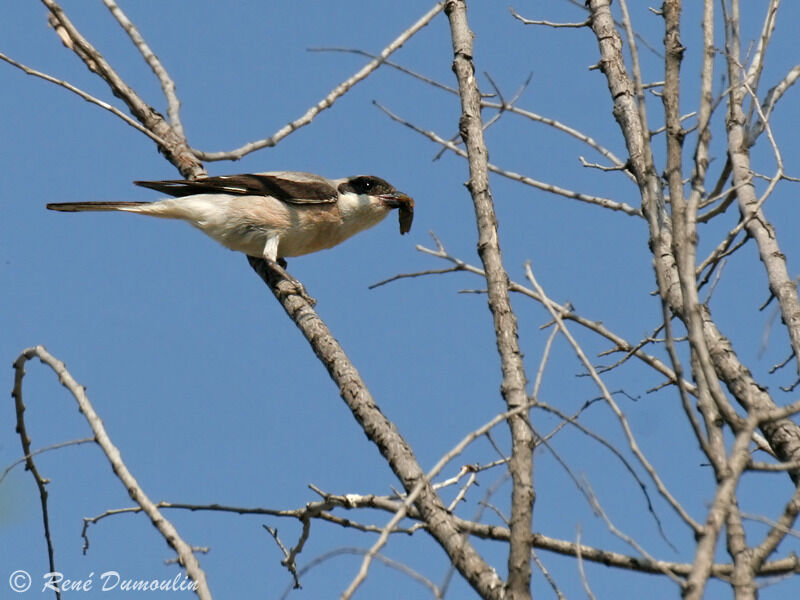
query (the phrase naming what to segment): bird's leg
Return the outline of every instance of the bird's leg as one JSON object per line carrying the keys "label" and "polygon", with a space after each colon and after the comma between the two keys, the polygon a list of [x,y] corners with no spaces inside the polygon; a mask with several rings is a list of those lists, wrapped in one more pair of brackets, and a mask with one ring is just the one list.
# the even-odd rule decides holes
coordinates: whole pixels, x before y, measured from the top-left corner
{"label": "bird's leg", "polygon": [[278,240],[277,236],[270,236],[267,240],[262,257],[272,272],[289,282],[294,286],[296,294],[301,296],[312,306],[316,306],[316,300],[307,293],[303,284],[286,271],[286,261],[282,258],[276,258],[277,252]]}
{"label": "bird's leg", "polygon": [[277,261],[268,258],[264,258],[267,265],[274,273],[291,283],[294,286],[296,294],[302,297],[314,307],[316,304],[316,300],[307,293],[303,284],[286,271],[284,267]]}

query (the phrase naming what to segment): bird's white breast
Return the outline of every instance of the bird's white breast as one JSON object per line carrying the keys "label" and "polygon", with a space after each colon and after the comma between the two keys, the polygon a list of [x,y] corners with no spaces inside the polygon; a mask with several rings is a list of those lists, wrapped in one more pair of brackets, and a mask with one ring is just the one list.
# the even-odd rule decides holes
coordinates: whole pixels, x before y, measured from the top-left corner
{"label": "bird's white breast", "polygon": [[218,194],[201,194],[179,198],[172,198],[146,205],[136,211],[158,216],[185,220],[228,248],[254,256],[261,256],[268,238],[277,235],[279,239],[277,257],[293,257],[333,247],[354,235],[377,224],[391,211],[382,200],[350,192],[340,195],[336,203],[287,204],[271,197]]}
{"label": "bird's white breast", "polygon": [[389,213],[390,208],[384,203],[371,197],[350,192],[340,195],[336,204],[322,205],[292,206],[298,217],[289,229],[281,234],[278,252],[279,256],[289,257],[302,255],[333,247],[358,233],[376,225]]}

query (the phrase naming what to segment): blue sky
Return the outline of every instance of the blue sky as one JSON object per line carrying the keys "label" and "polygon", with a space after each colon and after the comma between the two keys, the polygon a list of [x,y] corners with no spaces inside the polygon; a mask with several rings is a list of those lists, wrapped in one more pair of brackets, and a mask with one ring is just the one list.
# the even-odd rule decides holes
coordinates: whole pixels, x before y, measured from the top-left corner
{"label": "blue sky", "polygon": [[[309,483],[331,493],[388,494],[399,483],[354,422],[321,364],[246,261],[181,223],[112,214],[69,215],[47,212],[44,203],[56,201],[157,199],[157,194],[132,186],[132,180],[176,178],[178,174],[147,138],[110,114],[57,87],[0,63],[0,287],[0,358],[9,366],[23,348],[43,343],[83,386],[131,470],[153,500],[294,509],[318,498]],[[334,177],[365,173],[380,175],[417,200],[414,228],[401,238],[394,217],[334,249],[289,261],[289,269],[319,302],[317,309],[360,371],[381,408],[408,440],[425,469],[463,437],[502,410],[498,362],[485,295],[457,293],[484,285],[468,273],[408,279],[369,291],[368,286],[393,275],[448,266],[414,248],[434,245],[427,232],[434,231],[451,254],[479,265],[466,164],[429,141],[386,117],[371,101],[447,138],[457,134],[459,98],[383,66],[305,128],[273,147],[249,155],[236,163],[206,163],[211,174],[300,169]],[[307,52],[314,47],[349,47],[377,53],[432,6],[432,2],[170,2],[122,4],[176,82],[189,142],[203,151],[227,150],[269,135],[301,115],[367,60],[354,54]],[[526,259],[549,294],[635,343],[661,321],[643,220],[558,197],[492,176],[505,264],[512,279],[523,282]],[[599,58],[592,32],[524,27],[497,3],[472,2],[469,11],[480,87],[491,92],[487,72],[508,99],[533,74],[517,105],[576,127],[624,157],[625,151],[602,74],[588,70]],[[179,569],[163,563],[172,553],[142,514],[108,518],[90,529],[91,549],[82,555],[81,519],[131,504],[100,450],[89,444],[47,453],[36,460],[49,485],[57,568],[73,580],[114,569],[131,578],[172,578]],[[300,529],[292,519],[166,511],[187,542],[212,549],[199,558],[217,598],[278,597],[292,581],[264,524],[277,527],[285,543],[294,543]],[[662,382],[651,372],[633,364],[607,375],[607,385],[636,399],[617,396],[651,461],[695,518],[702,519],[714,487],[672,391],[645,393]],[[542,125],[507,114],[486,132],[491,162],[534,178],[638,206],[638,190],[626,177],[582,168],[577,157],[601,161],[590,149]],[[663,560],[691,561],[693,539],[649,484],[648,490],[676,552],[659,537],[640,490],[617,460],[572,429],[552,441],[577,476],[586,478],[617,525]],[[749,246],[726,265],[711,308],[744,361],[772,389],[791,383],[791,372],[765,373],[788,352],[784,336],[776,332],[761,355],[759,345],[769,314],[756,309],[767,298],[756,254]],[[0,5],[0,52],[111,102],[116,100],[46,26],[46,8],[34,2]],[[535,531],[635,555],[597,519],[564,470],[545,449],[537,450]],[[18,466],[0,486],[0,587],[15,568],[34,573],[34,588],[47,567],[37,493],[30,476]],[[66,13],[131,86],[160,111],[166,110],[158,83],[106,9],[100,3],[64,2]],[[25,383],[26,418],[35,448],[90,435],[72,399],[47,369],[31,361]],[[541,398],[570,414],[599,394],[561,337],[544,376]],[[441,14],[391,59],[454,87],[448,23]],[[597,597],[674,598],[678,590],[660,577],[621,574],[587,564],[587,574]],[[360,556],[342,555],[308,572],[291,597],[337,597],[358,571]],[[384,552],[440,584],[448,565],[438,546],[419,534],[393,538]],[[514,297],[529,377],[533,381],[548,334],[546,311],[526,299]],[[800,18],[797,7],[786,3],[763,79],[762,94],[797,62],[796,44],[788,25]],[[337,547],[370,547],[375,537],[316,522],[298,566]],[[798,250],[793,189],[781,188],[767,205],[792,269]],[[777,516],[788,488],[786,477],[759,475],[764,487],[743,486],[742,510]],[[377,563],[359,597],[424,597],[424,587]],[[772,121],[790,173],[796,176],[798,102],[790,90]],[[695,109],[700,17],[692,6],[686,14],[683,112]],[[0,469],[21,456],[11,399],[0,411]],[[539,553],[570,598],[582,594],[574,560]],[[579,21],[584,13],[561,1],[540,14],[537,2],[514,5],[526,17]],[[600,403],[585,413],[585,423],[624,447],[617,424]],[[661,20],[637,5],[632,16],[639,31],[657,47],[663,35]],[[497,458],[488,442],[481,439],[442,473],[452,477],[462,465]],[[739,216],[731,213],[723,224],[700,230],[703,257]],[[482,475],[461,516],[469,517],[481,495],[503,474],[497,468]],[[477,547],[502,574],[506,557],[501,544],[477,541]],[[747,3],[745,40],[758,35],[762,3]],[[641,51],[647,80],[660,80],[660,57]],[[790,581],[764,590],[765,599],[800,593],[800,584]],[[590,357],[607,348],[601,340],[573,327]],[[369,511],[341,515],[382,526],[391,516]],[[546,433],[559,422],[552,415],[533,413],[536,430]],[[456,576],[448,597],[470,597],[469,588]],[[724,163],[723,132],[717,128],[716,167]],[[650,122],[660,126],[660,100],[651,98]],[[774,168],[768,151],[754,156],[766,173]],[[5,369],[0,388],[11,391],[14,372]],[[533,590],[549,593],[538,571]],[[507,486],[492,502],[506,508]],[[497,428],[496,440],[506,442],[505,427]],[[107,597],[96,590],[76,597]]]}

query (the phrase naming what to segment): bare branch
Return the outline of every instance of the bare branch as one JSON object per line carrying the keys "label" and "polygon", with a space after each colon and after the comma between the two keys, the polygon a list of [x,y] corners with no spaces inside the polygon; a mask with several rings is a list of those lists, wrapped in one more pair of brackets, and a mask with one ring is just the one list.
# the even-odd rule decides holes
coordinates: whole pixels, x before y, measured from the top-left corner
{"label": "bare branch", "polygon": [[648,138],[652,135],[649,131],[644,92],[645,88],[643,80],[636,41],[636,37],[628,9],[626,0],[620,0],[620,9],[622,16],[622,25],[627,37],[632,66],[631,70],[637,99],[637,105],[642,131],[645,132],[645,137]]}
{"label": "bare branch", "polygon": [[[594,512],[601,517],[606,524],[611,533],[633,548],[652,563],[656,562],[636,540],[619,529],[612,521],[605,510],[603,508],[596,495],[589,485],[588,482],[584,481],[582,487],[584,487],[592,505]],[[681,586],[684,582],[669,569],[664,569],[662,573]]]}
{"label": "bare branch", "polygon": [[[651,248],[656,259],[654,263],[659,290],[670,310],[685,318],[683,301],[677,279],[670,231],[663,226],[666,216],[660,181],[652,160],[652,153],[642,130],[638,111],[633,98],[633,86],[626,72],[621,53],[621,41],[616,33],[607,0],[590,0],[590,9],[593,15],[592,24],[602,56],[601,62],[615,106],[614,113],[625,138],[629,153],[631,169],[636,177],[642,197],[642,204],[649,223]],[[703,326],[715,372],[741,405],[750,410],[755,409],[769,410],[774,404],[766,390],[756,382],[738,358],[729,341],[716,326],[706,307],[700,306]],[[790,420],[780,422],[764,423],[760,427],[773,448],[782,460],[793,461],[800,455],[799,435],[800,428]],[[725,418],[738,427],[738,416],[723,403],[721,397],[715,396],[725,413]],[[792,470],[791,477],[797,482],[800,473]],[[734,146],[738,152],[741,148],[741,139]]]}
{"label": "bare branch", "polygon": [[[737,198],[743,222],[748,233],[756,242],[769,282],[770,290],[777,299],[792,347],[797,357],[797,369],[800,374],[800,301],[796,287],[788,273],[785,256],[781,251],[775,230],[769,222],[760,207],[763,201],[757,199],[750,175],[751,165],[746,143],[745,117],[742,105],[748,90],[746,81],[741,82],[741,68],[738,59],[740,53],[738,31],[730,25],[727,29],[728,73],[731,82],[740,82],[732,86],[729,96],[726,124],[728,136],[728,152],[731,160],[734,185],[738,186]],[[735,2],[732,7],[732,22],[738,19],[738,6]]]}
{"label": "bare branch", "polygon": [[[576,192],[538,181],[526,176],[510,171],[505,170],[491,163],[487,163],[488,170],[508,178],[545,191],[584,202],[601,206],[616,211],[620,211],[632,216],[641,216],[641,211],[621,202]],[[467,158],[468,154],[453,143],[432,132],[424,130],[402,119],[378,103],[373,102],[392,119],[408,127],[450,150],[463,158]]]}
{"label": "bare branch", "polygon": [[736,486],[749,460],[749,442],[758,420],[751,416],[738,434],[728,459],[727,470],[723,473],[716,490],[715,497],[708,514],[705,526],[699,536],[692,571],[689,575],[683,597],[687,600],[701,600],[704,590],[711,573],[717,540],[721,529],[735,501],[734,496]]}
{"label": "bare branch", "polygon": [[[611,533],[632,547],[651,564],[656,564],[657,561],[644,550],[635,540],[618,529],[607,515],[590,486],[586,480],[577,476],[562,457],[558,454],[550,444],[546,444],[548,449],[559,464],[573,482],[580,493],[584,496],[591,507],[595,515],[599,516],[603,519]],[[575,544],[576,556],[580,562],[582,553],[582,548],[579,542]],[[672,579],[677,581],[679,579],[668,569],[663,569],[663,573]]]}
{"label": "bare branch", "polygon": [[[481,98],[474,75],[473,52],[474,35],[468,25],[465,0],[448,0],[445,9],[450,25],[454,53],[453,68],[458,80],[461,103],[460,132],[465,143],[469,168],[469,180],[467,187],[472,197],[478,229],[478,251],[484,267],[488,291],[488,304],[493,316],[496,341],[501,361],[502,374],[501,393],[509,411],[513,411],[528,404],[525,387],[527,380],[518,338],[517,319],[509,301],[509,279],[502,262],[497,229],[497,222],[488,179],[488,151],[484,140],[481,119]],[[530,597],[531,568],[530,563],[531,542],[530,535],[535,494],[533,482],[533,437],[527,412],[521,412],[508,418],[512,441],[511,456],[508,466],[512,479],[510,529],[510,545],[508,559],[508,577],[504,591],[507,600],[522,600]]]}
{"label": "bare branch", "polygon": [[[500,423],[530,408],[531,403],[527,402],[523,405],[496,416],[479,428],[471,432],[467,435],[447,453],[441,457],[433,467],[406,497],[391,519],[384,528],[379,538],[365,555],[358,573],[341,597],[345,600],[349,599],[364,580],[366,576],[372,559],[386,543],[389,534],[407,514],[426,485],[430,485],[430,481],[455,457],[462,453],[466,447],[476,439],[486,434]],[[462,540],[466,543],[466,539]]]}
{"label": "bare branch", "polygon": [[[403,507],[397,499],[384,496],[351,494],[337,495],[326,493],[311,485],[310,487],[322,496],[323,502],[312,503],[297,509],[271,509],[256,507],[251,508],[227,506],[217,504],[205,505],[165,502],[158,502],[158,508],[198,511],[220,511],[241,514],[268,515],[300,519],[303,515],[336,523],[328,518],[332,515],[319,508],[328,505],[347,509],[362,508],[373,508],[394,514]],[[647,573],[663,573],[665,568],[679,576],[689,575],[691,564],[662,561],[651,561],[584,545],[578,548],[575,543],[556,539],[541,534],[533,533],[534,547],[574,558],[579,551],[584,559],[608,566]],[[509,529],[480,523],[479,515],[471,521],[456,518],[460,532],[484,539],[508,541]],[[800,572],[800,560],[793,556],[765,564],[759,571],[758,576],[772,576]],[[108,510],[98,516],[83,519],[92,523],[120,514],[142,512],[141,506]],[[729,578],[734,567],[730,564],[713,564],[711,577]],[[363,531],[381,533],[384,527],[365,526],[346,519],[340,519],[339,525],[356,527]],[[412,504],[406,513],[410,519],[420,520],[419,513]],[[411,534],[419,528],[395,528],[392,532]],[[487,491],[487,497],[491,496],[502,482],[502,478]],[[300,576],[309,569],[305,567],[297,571]],[[358,553],[364,556],[366,550]],[[484,499],[481,506],[486,506]]]}
{"label": "bare branch", "polygon": [[745,77],[744,83],[754,89],[758,89],[759,80],[764,66],[764,61],[766,54],[766,50],[768,46],[775,28],[777,12],[780,4],[780,0],[770,0],[762,27],[762,31],[755,49],[750,66]]}
{"label": "bare branch", "polygon": [[[531,399],[538,400],[540,390],[543,379],[545,368],[549,359],[552,347],[552,346],[559,331],[558,328],[553,328],[545,344],[540,361],[540,365],[537,371],[531,396]],[[566,313],[562,313],[563,317]]]}
{"label": "bare branch", "polygon": [[[172,524],[160,513],[155,505],[144,492],[123,461],[120,452],[113,444],[107,434],[100,418],[94,410],[85,392],[85,388],[76,382],[63,363],[51,355],[41,346],[25,349],[15,362],[16,375],[14,396],[21,402],[21,389],[25,363],[35,357],[48,366],[57,374],[61,383],[66,387],[76,400],[81,411],[93,431],[96,441],[110,462],[114,472],[123,484],[131,497],[149,517],[152,523],[178,555],[181,564],[185,569],[187,574],[197,586],[196,591],[200,600],[211,600],[211,594],[206,582],[205,575],[193,553],[191,546],[186,543]],[[20,434],[24,439],[28,439],[23,427]],[[24,452],[30,454],[29,446]]]}
{"label": "bare branch", "polygon": [[556,595],[557,600],[566,600],[566,596],[561,591],[556,582],[551,575],[534,550],[532,550],[532,560],[544,577]]}
{"label": "bare branch", "polygon": [[[654,55],[660,58],[663,58],[663,54],[647,41],[644,37],[637,33],[635,33],[636,39]],[[577,8],[587,12],[589,12],[588,5],[584,1],[574,0],[566,0],[571,4]],[[623,23],[616,21],[613,22],[618,26],[623,27]]]}
{"label": "bare branch", "polygon": [[179,137],[185,139],[185,133],[180,118],[180,102],[176,94],[174,82],[158,58],[150,48],[138,30],[119,7],[114,0],[103,0],[105,5],[127,33],[134,44],[159,80],[167,102],[167,113],[172,127]]}
{"label": "bare branch", "polygon": [[451,268],[434,270],[428,270],[420,272],[403,274],[398,274],[370,285],[367,289],[373,289],[401,279],[410,278],[414,278],[429,275],[450,273],[462,270],[462,267],[456,266]]}
{"label": "bare branch", "polygon": [[185,138],[181,135],[156,111],[140,98],[138,94],[129,86],[123,80],[99,52],[86,39],[68,18],[61,7],[53,0],[41,0],[51,13],[50,21],[59,36],[67,47],[77,54],[90,70],[98,75],[107,83],[114,95],[123,100],[130,110],[146,129],[162,140],[159,147],[167,158],[181,173],[184,177],[192,178],[205,174],[205,170],[190,149]]}
{"label": "bare branch", "polygon": [[[440,599],[444,597],[443,592],[432,582],[427,578],[412,569],[405,564],[391,559],[378,553],[374,558],[378,560],[388,567],[396,570],[408,576],[414,580],[428,588],[435,599]],[[345,547],[333,550],[317,557],[297,572],[302,575],[330,559],[345,554],[364,556],[368,550],[360,548]],[[290,586],[281,597],[282,600],[288,597],[289,593],[293,588]]]}
{"label": "bare branch", "polygon": [[[675,383],[676,379],[675,373],[659,359],[642,351],[606,327],[599,321],[593,321],[580,315],[566,307],[549,300],[550,305],[560,312],[564,319],[573,321],[611,341],[619,351],[631,353],[645,363],[667,378],[670,382]],[[435,235],[431,234],[439,247],[435,250],[429,249],[419,245],[415,248],[419,251],[454,263],[457,267],[442,272],[459,271],[465,271],[483,277],[483,270],[447,253],[442,243]],[[525,295],[538,302],[544,303],[544,299],[537,292],[514,281],[510,282],[510,290]],[[684,384],[691,394],[696,394],[695,384],[684,380]],[[417,274],[400,274],[397,278],[411,277],[428,273],[436,273],[427,271]]]}
{"label": "bare branch", "polygon": [[577,560],[578,568],[583,586],[589,600],[596,600],[596,598],[592,591],[585,572],[583,558],[580,552],[581,544],[581,531],[579,526],[576,538],[576,548],[578,549]]}
{"label": "bare branch", "polygon": [[161,146],[166,144],[165,140],[155,134],[113,106],[91,95],[67,82],[31,68],[12,59],[4,54],[0,53],[0,59],[18,68],[27,74],[40,78],[69,90],[88,102],[96,105],[110,112],[121,119],[127,124],[149,137],[154,141]]}
{"label": "bare branch", "polygon": [[364,79],[384,63],[386,58],[398,49],[444,9],[445,0],[438,2],[426,13],[410,27],[403,32],[374,59],[349,78],[338,85],[324,98],[310,108],[300,117],[281,128],[271,136],[255,142],[251,142],[235,150],[218,152],[207,152],[193,149],[194,154],[202,160],[210,161],[227,160],[237,160],[254,151],[267,147],[274,146],[285,137],[297,130],[307,125],[322,111],[329,108],[355,85]]}
{"label": "bare branch", "polygon": [[642,493],[647,506],[648,512],[652,515],[660,534],[662,538],[671,548],[676,549],[669,539],[663,527],[661,520],[657,515],[652,500],[645,484],[636,472],[630,463],[616,447],[601,436],[583,425],[577,420],[576,416],[568,416],[558,409],[543,402],[537,401],[534,405],[535,408],[541,409],[552,413],[563,419],[562,424],[568,424],[574,427],[609,450],[622,464],[625,469],[635,481]]}
{"label": "bare branch", "polygon": [[454,520],[424,474],[411,449],[392,423],[381,412],[357,371],[325,324],[302,297],[285,291],[290,284],[285,279],[276,280],[274,273],[262,260],[248,257],[251,266],[271,289],[290,317],[303,334],[339,389],[342,398],[367,436],[378,448],[409,494],[420,485],[416,505],[431,534],[442,547],[458,570],[472,586],[487,598],[494,598],[502,586],[496,573],[480,556],[470,544],[461,540]]}
{"label": "bare branch", "polygon": [[543,303],[567,340],[599,389],[602,396],[620,423],[631,450],[656,485],[659,492],[669,503],[680,517],[697,533],[702,530],[702,526],[694,520],[669,491],[656,470],[647,459],[637,443],[624,412],[619,407],[580,346],[563,323],[561,316],[547,297],[535,278],[530,263],[527,261],[525,268],[527,277],[538,294],[544,299]]}
{"label": "bare branch", "polygon": [[0,485],[13,469],[13,468],[21,464],[26,463],[31,458],[40,454],[70,446],[75,446],[93,442],[96,442],[95,438],[85,438],[67,441],[50,445],[36,450],[25,456],[13,462],[7,467],[4,469],[0,475]]}
{"label": "bare branch", "polygon": [[[546,117],[525,109],[511,105],[504,108],[509,112],[527,118],[536,122],[540,122],[568,135],[586,144],[612,162],[614,170],[620,170],[630,178],[633,179],[624,162],[606,147],[602,145],[593,138],[572,127],[552,118]],[[501,108],[498,104],[492,101],[484,100],[482,106],[490,108]]]}
{"label": "bare branch", "polygon": [[585,21],[576,23],[558,23],[542,20],[533,20],[527,19],[521,16],[515,11],[513,7],[510,7],[509,9],[513,17],[527,25],[542,25],[557,28],[580,28],[588,26],[590,22],[590,19],[586,19]]}
{"label": "bare branch", "polygon": [[278,535],[278,530],[267,525],[262,525],[263,528],[270,533],[281,551],[284,555],[284,559],[280,562],[288,569],[294,580],[294,588],[299,589],[302,587],[298,575],[295,560],[297,554],[299,553],[308,537],[310,529],[310,519],[303,520],[303,531],[300,540],[297,545],[290,550],[285,547]]}
{"label": "bare branch", "polygon": [[[800,65],[795,65],[789,72],[779,83],[769,90],[764,100],[761,105],[761,112],[768,117],[771,113],[778,101],[783,95],[797,80],[800,76]],[[754,145],[758,137],[764,130],[765,121],[760,115],[758,120],[748,128],[747,135],[747,142],[748,146]]]}
{"label": "bare branch", "polygon": [[[608,170],[624,170],[625,164],[608,149],[589,136],[557,120],[514,106],[514,102],[527,85],[527,81],[515,95],[510,103],[498,103],[483,99],[481,106],[502,111],[508,111],[535,121],[543,123],[569,135],[588,145],[610,160],[615,165]],[[384,61],[384,64],[440,89],[458,95],[458,90],[415,72],[391,61]],[[358,49],[331,47],[324,48],[311,48],[310,51],[320,52],[325,51],[347,52],[362,55],[373,59],[380,58],[375,55]],[[390,116],[392,116],[387,110],[376,102],[375,104]],[[490,97],[490,94],[482,94],[482,98]]]}
{"label": "bare branch", "polygon": [[758,570],[764,563],[767,557],[771,555],[776,549],[778,545],[787,535],[800,536],[800,532],[792,530],[794,524],[800,511],[800,488],[796,488],[794,494],[786,505],[778,521],[771,522],[771,528],[764,540],[760,545],[752,549],[752,561],[751,568]]}
{"label": "bare branch", "polygon": [[[390,67],[432,86],[443,90],[453,94],[457,94],[458,90],[407,68],[393,61],[384,60],[381,65]],[[309,52],[338,52],[355,54],[375,60],[380,60],[379,56],[359,49],[340,47],[313,47],[308,49]]]}
{"label": "bare branch", "polygon": [[[31,439],[28,433],[24,418],[24,413],[26,409],[23,399],[22,388],[23,379],[25,375],[25,364],[33,355],[32,349],[28,349],[17,358],[13,365],[15,372],[12,394],[15,403],[16,421],[16,431],[20,438],[25,462],[26,470],[31,472],[39,492],[45,540],[47,545],[49,567],[51,572],[55,571],[54,545],[50,525],[48,506],[48,493],[45,486],[50,482],[40,474],[33,459],[34,453],[31,449]],[[61,591],[57,588],[56,593],[57,600],[61,598]]]}

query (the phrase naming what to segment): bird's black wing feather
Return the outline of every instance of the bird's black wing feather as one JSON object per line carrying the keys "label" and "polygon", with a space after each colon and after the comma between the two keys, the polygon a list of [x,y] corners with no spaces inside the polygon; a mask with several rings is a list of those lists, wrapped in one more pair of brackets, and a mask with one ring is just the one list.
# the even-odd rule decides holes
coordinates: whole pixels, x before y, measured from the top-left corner
{"label": "bird's black wing feather", "polygon": [[338,194],[336,188],[320,178],[306,177],[295,179],[278,175],[262,174],[243,174],[237,175],[208,177],[191,180],[134,181],[136,185],[152,189],[176,197],[181,197],[199,194],[221,194],[270,196],[289,204],[320,204],[336,202]]}

